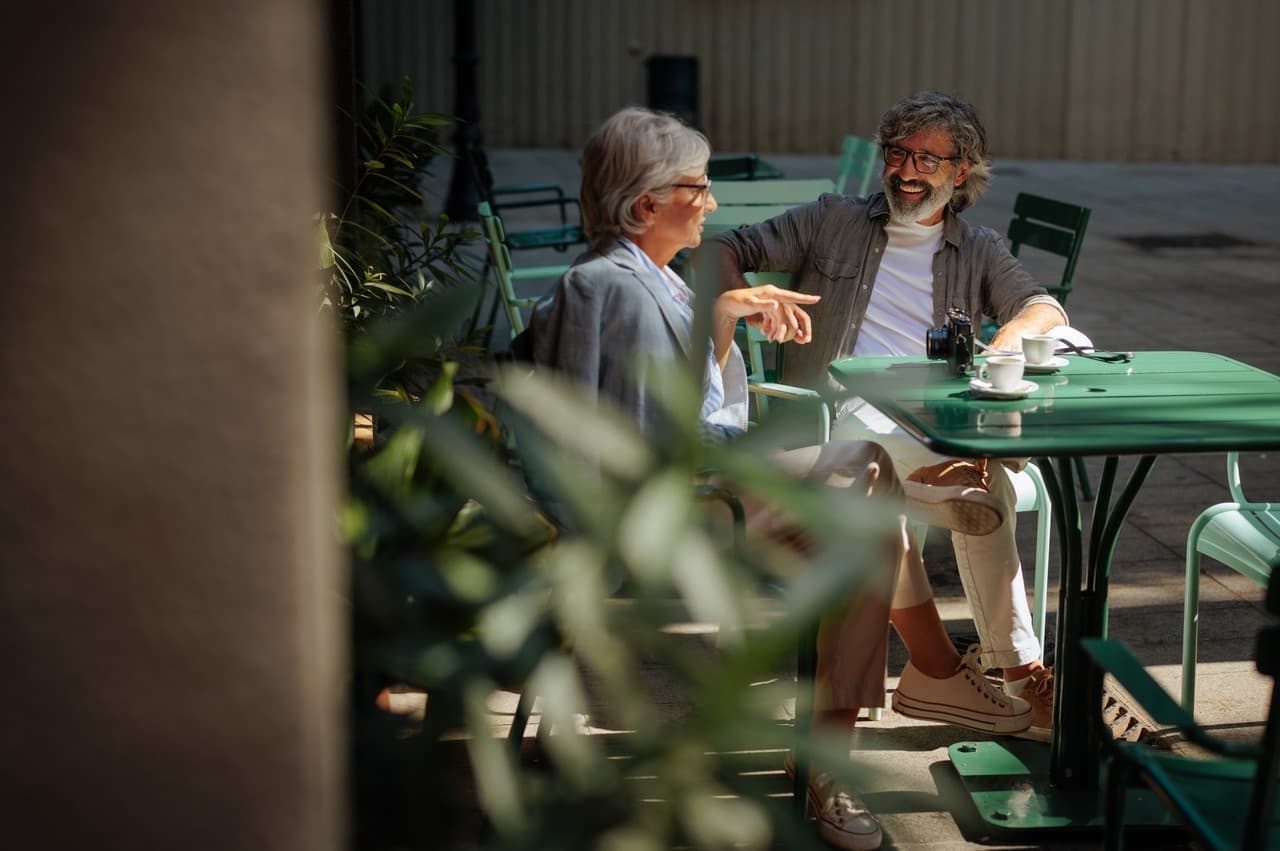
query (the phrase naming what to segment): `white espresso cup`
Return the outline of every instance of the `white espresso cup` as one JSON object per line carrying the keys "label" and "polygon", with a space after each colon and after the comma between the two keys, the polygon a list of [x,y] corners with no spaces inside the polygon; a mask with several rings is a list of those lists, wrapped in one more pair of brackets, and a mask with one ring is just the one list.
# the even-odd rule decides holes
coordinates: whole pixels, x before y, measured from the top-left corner
{"label": "white espresso cup", "polygon": [[977,375],[979,379],[988,382],[994,389],[1002,391],[1010,391],[1015,389],[1022,380],[1025,363],[1023,357],[1013,356],[995,356],[988,358],[978,369]]}
{"label": "white espresso cup", "polygon": [[1056,337],[1045,335],[1027,335],[1022,337],[1022,350],[1027,363],[1033,365],[1042,365],[1053,359],[1058,341]]}

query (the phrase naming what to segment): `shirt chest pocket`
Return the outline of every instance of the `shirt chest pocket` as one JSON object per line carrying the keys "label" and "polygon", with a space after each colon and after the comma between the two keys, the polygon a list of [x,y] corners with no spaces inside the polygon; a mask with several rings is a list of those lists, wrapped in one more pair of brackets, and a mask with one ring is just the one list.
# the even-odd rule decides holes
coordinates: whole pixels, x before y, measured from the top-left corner
{"label": "shirt chest pocket", "polygon": [[841,259],[819,257],[814,259],[814,266],[819,281],[824,290],[839,291],[852,289],[856,283],[860,270],[860,264]]}

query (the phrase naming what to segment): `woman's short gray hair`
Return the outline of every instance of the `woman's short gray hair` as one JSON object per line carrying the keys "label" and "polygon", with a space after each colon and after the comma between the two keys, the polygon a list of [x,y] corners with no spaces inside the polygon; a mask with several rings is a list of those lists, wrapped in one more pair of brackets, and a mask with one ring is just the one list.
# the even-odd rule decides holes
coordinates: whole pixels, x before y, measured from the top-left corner
{"label": "woman's short gray hair", "polygon": [[987,155],[987,142],[986,133],[974,107],[969,103],[953,95],[936,91],[921,91],[894,104],[882,117],[876,141],[882,145],[895,145],[923,130],[939,127],[949,132],[957,149],[956,156],[962,157],[969,167],[969,174],[963,185],[956,188],[950,207],[958,212],[974,204],[989,185],[991,178],[991,165]]}
{"label": "woman's short gray hair", "polygon": [[672,187],[691,172],[705,169],[710,153],[709,143],[702,133],[684,124],[673,115],[639,107],[627,107],[610,117],[588,140],[583,151],[580,201],[584,226],[588,239],[598,248],[604,248],[619,236],[644,232],[644,226],[635,211],[636,204],[647,191],[664,201]]}

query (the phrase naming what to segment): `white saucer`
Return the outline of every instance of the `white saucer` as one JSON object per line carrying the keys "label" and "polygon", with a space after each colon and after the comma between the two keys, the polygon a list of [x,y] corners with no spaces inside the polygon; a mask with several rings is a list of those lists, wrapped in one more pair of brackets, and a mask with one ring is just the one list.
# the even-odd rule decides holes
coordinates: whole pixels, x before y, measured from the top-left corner
{"label": "white saucer", "polygon": [[1065,357],[1055,356],[1049,360],[1040,364],[1025,363],[1024,372],[1034,374],[1047,374],[1055,372],[1063,367],[1067,366],[1069,362]]}
{"label": "white saucer", "polygon": [[969,383],[970,389],[975,396],[997,399],[1019,399],[1024,397],[1035,390],[1038,386],[1035,382],[1025,379],[1012,389],[1008,390],[999,390],[995,388],[987,381],[974,377]]}

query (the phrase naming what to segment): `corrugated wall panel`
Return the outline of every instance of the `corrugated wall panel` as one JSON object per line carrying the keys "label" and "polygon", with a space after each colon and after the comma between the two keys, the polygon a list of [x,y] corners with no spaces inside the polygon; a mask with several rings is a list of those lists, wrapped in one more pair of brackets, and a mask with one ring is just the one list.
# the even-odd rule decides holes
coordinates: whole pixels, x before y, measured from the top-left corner
{"label": "corrugated wall panel", "polygon": [[[887,104],[924,86],[955,91],[975,102],[985,117],[995,155],[1082,159],[1280,162],[1280,101],[1273,93],[1280,71],[1280,3],[1270,0],[979,0],[963,4],[930,0],[651,0],[642,4],[613,0],[475,0],[482,124],[487,144],[495,146],[579,146],[596,124],[618,107],[645,101],[645,58],[659,53],[698,56],[702,120],[717,151],[836,152],[845,133],[871,137]],[[363,9],[365,79],[374,84],[409,74],[415,81],[420,107],[454,111],[452,0],[366,0]]]}

